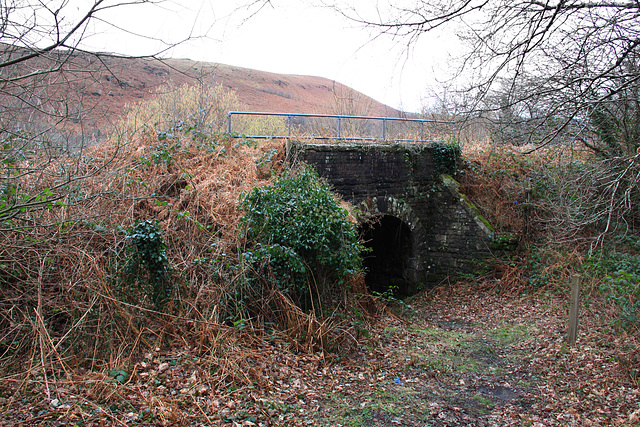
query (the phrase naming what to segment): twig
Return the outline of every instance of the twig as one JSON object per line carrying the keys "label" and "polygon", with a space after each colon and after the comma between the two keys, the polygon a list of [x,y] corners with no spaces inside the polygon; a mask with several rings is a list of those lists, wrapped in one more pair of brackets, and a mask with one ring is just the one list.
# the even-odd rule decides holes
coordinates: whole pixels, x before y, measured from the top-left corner
{"label": "twig", "polygon": [[45,357],[44,340],[43,335],[45,332],[41,314],[42,312],[42,270],[46,257],[42,257],[41,266],[38,283],[38,301],[36,311],[35,309],[36,316],[38,319],[38,324],[36,328],[35,328],[38,332],[38,339],[40,350],[40,362],[42,367],[45,384],[46,391],[48,400],[51,401],[51,395],[48,378],[47,371],[47,367],[45,363]]}

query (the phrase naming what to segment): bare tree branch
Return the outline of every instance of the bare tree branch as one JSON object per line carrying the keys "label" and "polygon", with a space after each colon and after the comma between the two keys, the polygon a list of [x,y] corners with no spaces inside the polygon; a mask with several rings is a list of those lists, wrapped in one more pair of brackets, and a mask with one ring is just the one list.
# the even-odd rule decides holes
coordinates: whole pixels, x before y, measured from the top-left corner
{"label": "bare tree branch", "polygon": [[[88,52],[85,42],[103,27],[131,37],[156,41],[161,44],[159,49],[137,58],[157,58],[175,46],[201,36],[194,31],[195,22],[186,36],[176,36],[177,40],[162,40],[156,36],[132,29],[118,22],[113,12],[125,13],[133,7],[160,7],[181,5],[170,0],[1,0],[0,5],[0,223],[7,224],[28,212],[50,207],[53,201],[64,198],[64,193],[72,184],[76,186],[93,175],[80,172],[85,147],[95,141],[96,134],[103,138],[109,133],[95,120],[89,124],[83,120],[89,112],[97,107],[102,97],[86,96],[86,88],[101,83],[105,75],[118,84],[124,84],[116,71],[108,65],[111,54]],[[248,11],[243,11],[242,15],[257,13],[264,6],[270,4],[268,0],[247,0]],[[60,185],[38,186],[39,181],[57,179]],[[53,165],[66,165],[58,170]]]}
{"label": "bare tree branch", "polygon": [[413,47],[425,33],[438,29],[456,35],[465,47],[455,67],[451,83],[461,89],[452,92],[456,108],[471,125],[481,119],[487,124],[492,141],[531,146],[530,152],[542,147],[581,144],[598,156],[580,170],[566,171],[570,176],[564,178],[551,169],[545,179],[556,181],[559,197],[550,197],[548,205],[540,206],[543,211],[551,213],[545,220],[558,236],[566,241],[583,237],[581,233],[588,228],[598,229],[594,245],[600,245],[607,234],[638,221],[640,210],[637,201],[640,196],[640,170],[638,163],[640,146],[640,1],[580,0],[379,0],[375,7],[353,6],[345,1],[334,0],[329,5],[356,22],[397,38],[405,38]]}

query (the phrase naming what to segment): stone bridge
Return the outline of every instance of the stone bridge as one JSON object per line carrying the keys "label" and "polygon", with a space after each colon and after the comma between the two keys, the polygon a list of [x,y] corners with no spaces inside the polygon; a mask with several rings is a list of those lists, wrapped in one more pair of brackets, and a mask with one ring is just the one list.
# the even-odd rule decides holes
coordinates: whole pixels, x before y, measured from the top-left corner
{"label": "stone bridge", "polygon": [[393,288],[398,296],[411,295],[424,286],[436,283],[445,277],[473,270],[481,259],[490,255],[489,245],[493,237],[490,227],[458,191],[458,184],[449,176],[436,174],[433,149],[429,144],[375,143],[305,143],[290,141],[287,147],[288,161],[302,161],[314,167],[321,177],[325,178],[335,191],[357,208],[361,236],[372,251],[366,255],[367,284],[371,290],[382,292]]}

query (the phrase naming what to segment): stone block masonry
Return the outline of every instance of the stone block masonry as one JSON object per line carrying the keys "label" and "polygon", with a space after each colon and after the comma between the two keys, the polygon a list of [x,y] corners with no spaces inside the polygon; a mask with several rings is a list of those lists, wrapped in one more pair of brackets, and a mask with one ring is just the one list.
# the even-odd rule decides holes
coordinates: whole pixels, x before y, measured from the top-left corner
{"label": "stone block masonry", "polygon": [[448,176],[436,176],[430,144],[374,143],[307,143],[292,141],[287,144],[287,158],[290,164],[300,161],[311,166],[345,199],[358,209],[361,234],[372,251],[366,255],[367,283],[372,290],[383,292],[393,288],[400,296],[413,294],[421,287],[436,283],[448,276],[473,271],[482,259],[490,255],[489,244],[493,233],[458,191],[457,183]]}

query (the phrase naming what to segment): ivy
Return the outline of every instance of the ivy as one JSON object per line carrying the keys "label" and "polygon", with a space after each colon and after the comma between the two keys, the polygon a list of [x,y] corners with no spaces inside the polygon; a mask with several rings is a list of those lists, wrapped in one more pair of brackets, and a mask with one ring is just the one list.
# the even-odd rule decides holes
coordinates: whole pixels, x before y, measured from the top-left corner
{"label": "ivy", "polygon": [[129,229],[127,237],[128,243],[128,257],[125,269],[124,281],[128,285],[135,285],[141,290],[156,309],[161,309],[171,296],[173,289],[173,283],[171,279],[171,268],[166,253],[166,245],[163,238],[161,229],[156,221],[145,220],[136,222],[134,226]]}
{"label": "ivy", "polygon": [[606,295],[607,302],[615,304],[618,308],[618,316],[615,322],[625,330],[640,328],[640,237],[628,235],[626,236],[617,236],[613,239],[616,246],[608,247],[595,257],[587,262],[587,266],[591,268],[596,273],[606,273],[599,291]]}
{"label": "ivy", "polygon": [[600,290],[607,295],[607,302],[613,303],[618,307],[620,311],[616,322],[625,330],[640,328],[640,274],[626,272],[625,270],[620,270],[605,277]]}
{"label": "ivy", "polygon": [[444,174],[453,176],[457,172],[462,153],[461,145],[456,141],[454,140],[450,142],[434,142],[430,144],[430,147],[432,152],[434,168],[434,173],[438,176]]}

